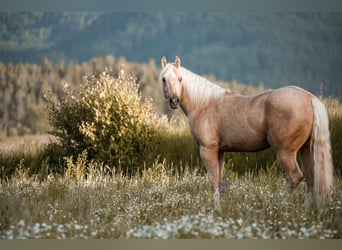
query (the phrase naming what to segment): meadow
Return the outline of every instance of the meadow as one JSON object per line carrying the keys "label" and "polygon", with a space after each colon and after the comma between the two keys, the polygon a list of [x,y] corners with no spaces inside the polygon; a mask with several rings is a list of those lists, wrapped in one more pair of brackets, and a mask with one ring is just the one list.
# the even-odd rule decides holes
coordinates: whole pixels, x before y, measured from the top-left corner
{"label": "meadow", "polygon": [[[143,169],[141,176],[128,177],[119,171],[108,174],[109,170],[103,167],[94,166],[86,178],[82,175],[49,176],[46,180],[40,181],[22,172],[17,172],[17,177],[1,182],[0,239],[23,239],[40,238],[63,239],[117,238],[121,239],[140,238],[160,238],[164,239],[177,238],[282,239],[296,238],[300,239],[315,238],[319,239],[342,238],[342,196],[340,179],[336,179],[336,195],[326,211],[305,210],[303,206],[304,192],[304,185],[300,185],[299,189],[292,195],[288,195],[286,188],[286,180],[275,165],[266,171],[262,171],[257,175],[247,174],[240,176],[228,169],[225,177],[226,185],[225,195],[221,198],[221,212],[214,210],[208,179],[198,167],[187,167],[174,171],[166,166],[166,162],[156,161],[151,168]],[[69,171],[79,172],[83,160],[81,156],[75,164],[69,166]]]}
{"label": "meadow", "polygon": [[104,74],[87,80],[97,84],[85,84],[83,90],[67,93],[63,101],[50,105],[50,120],[56,130],[54,135],[29,135],[21,137],[11,137],[0,140],[0,239],[7,239],[76,239],[103,238],[107,239],[156,238],[168,239],[175,238],[284,239],[294,238],[299,239],[315,238],[319,239],[342,238],[342,200],[341,165],[342,107],[337,99],[327,98],[323,100],[328,108],[330,120],[331,137],[335,170],[335,195],[325,210],[304,209],[305,184],[301,183],[293,194],[287,193],[287,180],[272,151],[268,150],[258,153],[227,153],[226,159],[224,183],[222,187],[221,210],[214,210],[211,191],[205,168],[199,158],[198,149],[192,139],[184,117],[180,116],[171,120],[153,115],[151,101],[141,103],[141,97],[132,78],[117,77]]}

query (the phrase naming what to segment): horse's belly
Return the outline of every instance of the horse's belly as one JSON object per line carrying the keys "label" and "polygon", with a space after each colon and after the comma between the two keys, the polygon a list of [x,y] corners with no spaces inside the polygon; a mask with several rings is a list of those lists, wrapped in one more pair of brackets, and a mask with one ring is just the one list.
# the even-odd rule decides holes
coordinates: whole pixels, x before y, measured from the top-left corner
{"label": "horse's belly", "polygon": [[254,152],[263,150],[269,148],[270,146],[267,141],[266,138],[250,138],[246,137],[236,140],[238,139],[226,138],[225,138],[224,142],[223,140],[220,146],[220,150],[226,151],[237,152]]}

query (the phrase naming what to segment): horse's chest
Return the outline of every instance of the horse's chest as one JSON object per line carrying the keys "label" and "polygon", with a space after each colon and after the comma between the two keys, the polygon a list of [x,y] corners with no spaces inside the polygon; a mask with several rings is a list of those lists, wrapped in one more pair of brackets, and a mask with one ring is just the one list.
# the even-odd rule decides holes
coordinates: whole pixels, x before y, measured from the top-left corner
{"label": "horse's chest", "polygon": [[218,139],[217,128],[217,124],[212,120],[214,119],[208,119],[192,118],[194,119],[189,118],[189,123],[191,132],[193,137],[197,142],[197,143],[201,145],[211,143],[216,140]]}

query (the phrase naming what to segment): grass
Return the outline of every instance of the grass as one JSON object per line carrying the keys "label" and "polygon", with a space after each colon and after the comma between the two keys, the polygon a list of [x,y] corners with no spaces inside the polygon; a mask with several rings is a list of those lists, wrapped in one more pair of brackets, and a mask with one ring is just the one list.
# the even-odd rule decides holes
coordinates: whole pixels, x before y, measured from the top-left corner
{"label": "grass", "polygon": [[0,178],[3,179],[7,178],[12,175],[18,170],[23,167],[27,169],[27,173],[30,174],[39,172],[42,168],[43,153],[47,146],[56,140],[53,136],[45,134],[43,135],[28,135],[17,137],[9,137],[5,139],[0,141]]}
{"label": "grass", "polygon": [[286,181],[276,168],[272,167],[267,171],[262,171],[257,175],[247,174],[239,176],[227,169],[225,180],[228,185],[221,200],[221,212],[214,210],[208,179],[205,175],[199,174],[202,170],[197,167],[188,167],[175,171],[167,167],[165,162],[156,161],[152,167],[142,170],[140,176],[127,177],[120,172],[109,172],[104,168],[80,178],[69,176],[50,176],[42,182],[33,177],[24,176],[23,178],[14,177],[0,183],[0,238],[9,239],[50,238],[56,239],[103,238],[258,238],[274,239],[293,238],[342,238],[342,192],[340,179],[336,179],[337,191],[334,200],[326,211],[321,213],[303,208],[304,190],[303,184],[292,196],[286,193]]}

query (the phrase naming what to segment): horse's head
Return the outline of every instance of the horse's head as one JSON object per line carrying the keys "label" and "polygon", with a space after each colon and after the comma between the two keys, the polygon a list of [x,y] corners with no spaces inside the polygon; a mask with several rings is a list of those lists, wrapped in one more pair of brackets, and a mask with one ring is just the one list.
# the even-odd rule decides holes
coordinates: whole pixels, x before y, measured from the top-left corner
{"label": "horse's head", "polygon": [[176,56],[174,64],[168,64],[164,55],[161,60],[162,71],[160,77],[163,83],[163,89],[165,98],[169,100],[171,109],[176,109],[178,106],[180,101],[182,89],[182,77],[180,69],[180,60],[178,56]]}

